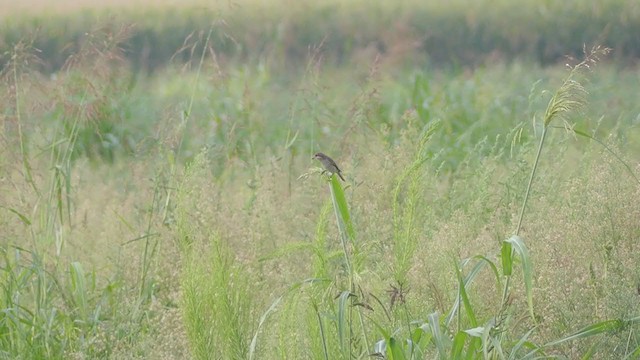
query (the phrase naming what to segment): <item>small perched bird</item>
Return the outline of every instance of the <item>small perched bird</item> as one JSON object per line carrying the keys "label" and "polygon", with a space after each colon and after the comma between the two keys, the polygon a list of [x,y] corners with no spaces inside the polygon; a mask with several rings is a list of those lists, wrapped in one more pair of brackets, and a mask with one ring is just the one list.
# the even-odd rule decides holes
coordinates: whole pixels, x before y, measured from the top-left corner
{"label": "small perched bird", "polygon": [[313,159],[319,160],[326,171],[327,171],[333,174],[337,174],[343,182],[345,180],[341,174],[341,171],[333,159],[322,153],[319,152],[314,155]]}

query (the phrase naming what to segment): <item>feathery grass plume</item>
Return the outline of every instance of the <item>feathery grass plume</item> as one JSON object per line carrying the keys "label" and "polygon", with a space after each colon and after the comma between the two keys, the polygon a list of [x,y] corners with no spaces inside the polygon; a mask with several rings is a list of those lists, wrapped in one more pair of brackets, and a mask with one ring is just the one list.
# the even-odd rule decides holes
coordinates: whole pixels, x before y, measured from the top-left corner
{"label": "feathery grass plume", "polygon": [[[233,248],[223,236],[217,233],[211,234],[210,227],[200,222],[201,210],[197,200],[208,190],[204,189],[199,181],[208,175],[207,153],[204,149],[186,169],[183,179],[175,190],[177,243],[185,265],[181,268],[182,308],[186,333],[194,357],[198,359],[227,356],[231,358],[248,358],[252,321],[251,315],[252,297],[250,291],[250,278],[246,270],[238,260]],[[210,197],[210,201],[218,200]]]}
{"label": "feathery grass plume", "polygon": [[247,358],[251,339],[251,327],[253,326],[251,316],[252,297],[250,295],[250,281],[241,264],[237,262],[229,245],[216,234],[207,239],[200,239],[210,243],[208,250],[191,252],[188,257],[182,275],[183,296],[182,301],[183,313],[187,335],[192,347],[194,357],[198,359],[218,358],[225,356],[232,358]]}
{"label": "feathery grass plume", "polygon": [[580,82],[579,82],[568,77],[551,99],[545,112],[544,121],[544,126],[546,127],[555,119],[567,120],[566,118],[568,114],[581,109],[585,105],[586,101],[585,99],[587,92]]}
{"label": "feathery grass plume", "polygon": [[29,149],[29,138],[24,130],[26,126],[23,116],[23,109],[25,102],[25,98],[28,99],[29,84],[28,80],[33,70],[30,68],[35,64],[39,64],[41,61],[37,55],[38,51],[34,46],[35,38],[29,39],[22,39],[14,44],[12,50],[1,54],[0,60],[8,59],[6,64],[0,67],[0,88],[6,88],[6,93],[2,94],[2,99],[0,105],[7,116],[3,116],[3,124],[0,124],[0,138],[5,138],[6,135],[13,136],[11,132],[7,133],[5,128],[10,129],[7,125],[8,120],[14,123],[17,134],[15,134],[19,143],[20,155],[21,160],[26,182],[30,185],[34,192],[40,194],[40,191],[33,178],[33,170],[30,162]]}
{"label": "feathery grass plume", "polygon": [[522,259],[525,290],[531,318],[535,321],[535,316],[533,307],[532,284],[532,267],[528,255],[528,251],[524,241],[519,235],[532,186],[541,155],[542,150],[547,133],[549,125],[554,119],[561,119],[566,121],[568,116],[573,112],[578,111],[585,105],[587,91],[575,77],[584,69],[588,69],[609,52],[608,48],[595,46],[588,52],[584,49],[585,57],[583,61],[572,67],[568,75],[550,100],[545,113],[541,137],[526,189],[515,233],[507,240],[502,242],[502,256],[503,272],[506,278],[503,290],[502,305],[499,313],[503,313],[508,306],[510,291],[511,272],[514,258],[514,251],[518,253]]}
{"label": "feathery grass plume", "polygon": [[[413,161],[397,177],[393,195],[393,226],[394,230],[393,247],[395,280],[402,284],[407,282],[407,275],[411,266],[411,261],[417,245],[416,234],[419,220],[417,212],[418,207],[422,205],[420,187],[423,175],[419,170],[431,158],[427,154],[427,145],[432,136],[440,127],[440,120],[435,120],[426,126],[419,140]],[[405,116],[409,117],[416,116],[412,111]]]}
{"label": "feathery grass plume", "polygon": [[589,69],[599,61],[601,57],[606,55],[610,52],[609,48],[598,46],[593,47],[589,52],[584,48],[585,59],[576,65],[572,66],[569,74],[562,84],[549,101],[544,117],[544,127],[548,127],[553,120],[557,119],[566,121],[569,114],[581,110],[586,103],[586,98],[587,92],[583,85],[574,78],[583,70]]}
{"label": "feathery grass plume", "polygon": [[[549,125],[555,119],[561,119],[566,121],[569,114],[579,110],[583,107],[586,102],[586,90],[579,81],[574,78],[583,70],[589,69],[599,61],[601,57],[609,53],[610,49],[605,47],[598,46],[594,46],[588,53],[584,47],[585,58],[583,61],[572,67],[568,75],[565,79],[560,87],[551,98],[546,109],[543,124],[543,129],[540,141],[525,194],[517,226],[514,235],[518,236],[522,226],[523,218],[532,184],[537,168]],[[510,251],[510,249],[503,249],[503,251]]]}
{"label": "feathery grass plume", "polygon": [[[21,165],[21,169],[10,181],[19,202],[13,204],[8,197],[2,197],[10,212],[18,216],[24,225],[23,236],[17,237],[3,233],[0,250],[4,255],[0,280],[5,298],[0,307],[11,318],[11,324],[0,318],[0,326],[12,334],[11,338],[2,337],[0,341],[3,357],[62,358],[77,352],[93,358],[98,354],[108,354],[113,348],[110,341],[101,341],[112,336],[104,333],[103,313],[108,313],[116,302],[120,308],[128,296],[124,292],[107,307],[105,298],[120,292],[119,286],[109,279],[101,295],[102,284],[96,282],[96,272],[85,268],[86,260],[73,260],[78,250],[66,245],[68,241],[83,238],[76,210],[78,200],[76,187],[79,183],[73,156],[83,145],[81,135],[83,129],[88,129],[87,133],[95,134],[94,126],[87,121],[97,108],[89,100],[102,104],[110,103],[112,93],[105,91],[111,89],[111,76],[100,77],[96,72],[98,63],[115,65],[107,51],[96,51],[84,65],[70,61],[66,72],[47,79],[40,72],[40,50],[34,47],[34,40],[25,38],[16,42],[7,54],[9,60],[0,73],[0,89],[5,96],[0,100],[3,110],[0,137],[13,147],[2,147],[2,151],[12,151],[6,161],[11,167]],[[135,317],[140,325],[146,319],[145,312],[138,303],[136,310],[124,314],[113,311],[113,323],[123,324]],[[75,59],[84,58],[85,52],[74,55]],[[121,75],[121,72],[113,71],[108,75]],[[96,143],[92,137],[86,143]]]}

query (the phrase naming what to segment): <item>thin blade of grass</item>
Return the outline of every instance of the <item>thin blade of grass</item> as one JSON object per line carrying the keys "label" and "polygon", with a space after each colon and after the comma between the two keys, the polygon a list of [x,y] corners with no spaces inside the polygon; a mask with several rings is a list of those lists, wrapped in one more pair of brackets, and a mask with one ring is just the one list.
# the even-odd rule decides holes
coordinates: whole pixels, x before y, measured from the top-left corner
{"label": "thin blade of grass", "polygon": [[[497,268],[494,263],[482,255],[478,255],[471,258],[466,259],[462,261],[460,266],[463,268],[473,259],[477,259],[481,261],[478,261],[464,279],[464,284],[466,288],[469,284],[473,281],[485,264],[489,264],[497,280],[498,286],[501,286],[500,276]],[[451,322],[457,311],[460,305],[460,299],[461,298],[457,297],[451,309],[447,315],[444,323],[448,326]]]}
{"label": "thin blade of grass", "polygon": [[[602,146],[620,162],[625,168],[630,175],[640,184],[640,180],[627,163],[614,151],[607,145],[602,141],[592,136],[587,133],[577,129],[573,128],[569,128],[563,127],[563,129],[569,130],[573,132],[577,135],[585,137],[598,143]],[[554,128],[560,128],[555,126],[554,126]]]}
{"label": "thin blade of grass", "polygon": [[597,349],[599,344],[595,343],[596,344],[592,344],[587,351],[580,359],[583,360],[588,360],[592,359]]}
{"label": "thin blade of grass", "polygon": [[467,283],[473,279],[479,271],[483,268],[483,264],[485,263],[489,265],[496,279],[498,287],[502,286],[499,272],[494,262],[490,260],[486,257],[481,255],[476,255],[470,259],[475,259],[480,260],[472,269],[467,276],[464,283]]}
{"label": "thin blade of grass", "polygon": [[331,175],[331,182],[330,186],[333,206],[338,228],[339,228],[340,238],[348,274],[349,278],[349,290],[354,292],[354,272],[350,258],[347,242],[350,241],[353,245],[355,236],[351,222],[347,204],[344,192],[336,176]]}
{"label": "thin blade of grass", "polygon": [[85,277],[84,271],[80,263],[76,262],[71,263],[69,268],[72,292],[74,301],[81,318],[83,321],[87,321],[87,312],[88,308],[86,294],[87,294],[86,290]]}
{"label": "thin blade of grass", "polygon": [[467,360],[471,360],[477,358],[477,354],[480,352],[481,348],[481,338],[477,337],[471,337],[470,340],[469,345],[468,345],[465,359]]}
{"label": "thin blade of grass", "polygon": [[570,341],[578,339],[585,338],[613,331],[616,331],[621,329],[629,323],[620,319],[613,319],[600,322],[587,326],[568,336],[564,338],[559,339],[546,344],[545,343],[545,347],[553,346]]}
{"label": "thin blade of grass", "polygon": [[268,309],[264,312],[260,318],[257,328],[251,342],[249,352],[249,360],[252,360],[254,357],[255,351],[257,344],[257,339],[261,328],[264,323],[269,315],[274,312],[276,308],[282,299],[282,295],[274,301]]}
{"label": "thin blade of grass", "polygon": [[533,306],[532,285],[533,273],[533,269],[531,261],[528,250],[523,241],[521,237],[514,235],[506,241],[511,244],[520,257],[522,262],[523,273],[524,279],[525,289],[530,315],[532,320],[535,321],[535,318]]}
{"label": "thin blade of grass", "polygon": [[640,346],[638,346],[635,350],[627,355],[623,360],[637,359],[640,358]]}
{"label": "thin blade of grass", "polygon": [[402,347],[394,337],[390,337],[388,340],[387,354],[390,355],[389,359],[392,360],[405,360],[406,358],[403,350]]}
{"label": "thin blade of grass", "polygon": [[327,360],[329,359],[329,355],[327,345],[327,337],[325,333],[324,324],[317,304],[315,301],[311,303],[313,304],[312,305],[317,318],[322,344],[324,359]]}
{"label": "thin blade of grass", "polygon": [[459,331],[454,338],[452,346],[451,355],[450,359],[460,359],[463,351],[465,342],[467,337],[467,334],[463,331]]}
{"label": "thin blade of grass", "polygon": [[350,342],[350,338],[349,334],[350,330],[348,326],[349,322],[348,315],[349,308],[348,301],[352,294],[348,291],[344,291],[339,295],[338,306],[338,335],[340,346],[344,355],[349,355],[348,346]]}
{"label": "thin blade of grass", "polygon": [[503,270],[503,276],[511,276],[512,274],[513,259],[512,256],[513,253],[512,246],[509,242],[503,240],[501,251],[501,259]]}
{"label": "thin blade of grass", "polygon": [[456,265],[456,271],[459,285],[458,294],[459,298],[461,298],[465,308],[467,315],[472,326],[475,327],[477,326],[477,321],[466,290],[466,284],[463,278],[462,273]]}
{"label": "thin blade of grass", "polygon": [[28,217],[24,215],[16,210],[12,208],[7,208],[3,206],[0,206],[0,207],[4,208],[18,216],[19,218],[25,225],[30,226],[31,224],[31,222]]}
{"label": "thin blade of grass", "polygon": [[351,241],[355,240],[355,234],[352,222],[351,223],[350,215],[345,195],[339,180],[337,176],[331,175],[331,184],[332,196],[334,200],[334,204],[336,208],[336,215],[338,216],[345,228],[344,229],[346,234]]}
{"label": "thin blade of grass", "polygon": [[429,323],[429,327],[433,336],[433,339],[437,349],[438,349],[439,359],[446,359],[447,353],[446,349],[448,348],[448,339],[445,334],[441,331],[439,320],[440,320],[440,316],[436,311],[428,315],[427,319]]}
{"label": "thin blade of grass", "polygon": [[275,259],[286,256],[290,256],[295,253],[303,251],[310,250],[315,252],[315,245],[307,242],[298,242],[294,243],[286,244],[284,246],[280,246],[274,251],[259,258],[261,262]]}
{"label": "thin blade of grass", "polygon": [[518,352],[528,341],[529,336],[531,335],[536,328],[537,327],[534,327],[531,329],[520,338],[518,342],[514,345],[510,352],[509,360],[514,360],[519,359],[515,356],[517,356]]}

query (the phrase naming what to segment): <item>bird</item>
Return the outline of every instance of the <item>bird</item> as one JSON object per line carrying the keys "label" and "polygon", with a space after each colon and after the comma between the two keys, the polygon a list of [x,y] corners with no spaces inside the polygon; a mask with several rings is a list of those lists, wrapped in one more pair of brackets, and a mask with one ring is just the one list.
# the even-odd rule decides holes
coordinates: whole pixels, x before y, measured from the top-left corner
{"label": "bird", "polygon": [[341,171],[340,169],[335,162],[335,161],[328,156],[320,152],[317,152],[313,157],[313,159],[319,160],[326,171],[327,171],[333,174],[337,174],[343,182],[344,181],[345,181],[344,177],[341,175]]}

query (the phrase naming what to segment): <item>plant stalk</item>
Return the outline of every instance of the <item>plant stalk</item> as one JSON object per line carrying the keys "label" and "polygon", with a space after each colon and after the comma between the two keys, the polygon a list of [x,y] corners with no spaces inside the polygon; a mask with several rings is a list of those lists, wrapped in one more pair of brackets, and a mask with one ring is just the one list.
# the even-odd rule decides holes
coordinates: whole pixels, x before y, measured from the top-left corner
{"label": "plant stalk", "polygon": [[530,193],[531,188],[534,177],[538,166],[541,153],[548,129],[548,127],[544,125],[543,129],[542,134],[536,156],[530,177],[528,183],[525,194],[522,207],[520,213],[515,235],[519,235],[521,228],[524,214]]}

